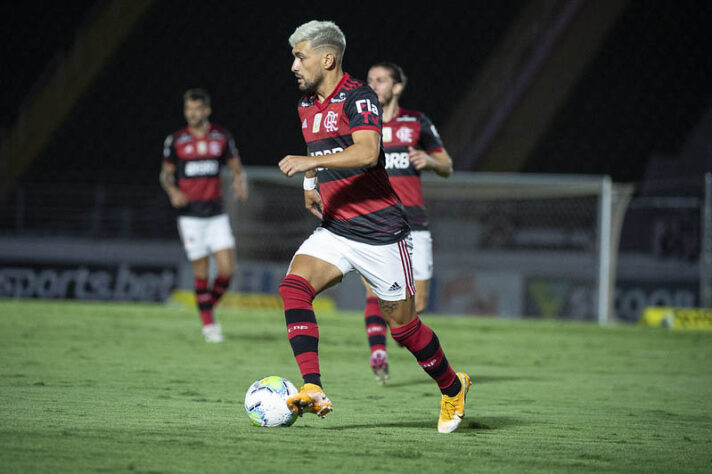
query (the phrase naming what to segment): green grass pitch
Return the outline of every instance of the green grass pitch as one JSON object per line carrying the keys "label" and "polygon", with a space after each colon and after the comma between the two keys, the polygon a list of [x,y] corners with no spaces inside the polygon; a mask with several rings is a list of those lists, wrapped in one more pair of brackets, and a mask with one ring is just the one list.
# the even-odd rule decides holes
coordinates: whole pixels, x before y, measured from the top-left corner
{"label": "green grass pitch", "polygon": [[601,327],[579,323],[427,316],[423,318],[436,332],[454,369],[468,371],[474,382],[468,398],[466,417],[457,432],[445,436],[435,431],[440,399],[436,385],[421,371],[410,354],[389,341],[392,377],[390,385],[380,387],[372,380],[362,316],[352,312],[318,315],[321,336],[320,351],[324,387],[336,410],[323,420],[307,414],[290,428],[255,428],[244,413],[243,396],[251,382],[266,375],[280,375],[301,383],[280,312],[217,310],[227,339],[222,345],[203,343],[196,311],[159,305],[0,301],[0,472],[310,472],[712,472],[712,333],[677,332],[637,327]]}

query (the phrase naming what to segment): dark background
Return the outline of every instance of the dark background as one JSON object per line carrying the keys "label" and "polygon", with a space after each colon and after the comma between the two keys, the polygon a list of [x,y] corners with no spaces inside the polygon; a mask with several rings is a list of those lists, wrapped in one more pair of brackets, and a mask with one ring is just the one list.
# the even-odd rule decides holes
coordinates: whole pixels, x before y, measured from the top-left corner
{"label": "dark background", "polygon": [[[26,183],[156,183],[163,137],[183,125],[181,95],[188,87],[204,87],[213,95],[213,121],[233,130],[246,165],[275,165],[284,154],[302,152],[304,148],[294,108],[299,95],[290,69],[291,57],[287,39],[296,26],[311,19],[331,19],[341,26],[348,38],[344,69],[356,77],[364,78],[370,63],[386,58],[401,63],[411,80],[402,101],[405,106],[426,111],[438,125],[443,123],[525,2],[508,0],[495,2],[391,2],[352,4],[321,2],[288,6],[258,2],[202,2],[160,1],[148,12],[84,95],[50,143],[20,180]],[[710,104],[712,87],[710,49],[712,38],[710,1],[675,2],[631,0],[554,121],[520,171],[611,174],[615,181],[639,182],[653,153],[675,153]],[[70,48],[78,29],[100,4],[86,0],[67,2],[3,2],[0,13],[4,35],[0,126],[8,129],[17,115],[17,110],[43,71],[50,69],[53,58]]]}

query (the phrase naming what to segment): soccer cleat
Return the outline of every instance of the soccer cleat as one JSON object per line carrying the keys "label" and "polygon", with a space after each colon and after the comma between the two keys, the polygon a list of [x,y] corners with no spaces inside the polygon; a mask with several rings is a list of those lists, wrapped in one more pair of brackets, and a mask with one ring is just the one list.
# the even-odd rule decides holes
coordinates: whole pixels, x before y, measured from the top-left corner
{"label": "soccer cleat", "polygon": [[458,372],[456,375],[458,376],[462,385],[460,392],[455,397],[450,397],[446,395],[442,395],[440,416],[438,422],[438,431],[441,433],[448,433],[453,432],[457,428],[465,414],[465,401],[471,382],[469,376],[463,372]]}
{"label": "soccer cleat", "polygon": [[377,383],[381,384],[385,384],[386,381],[390,379],[388,364],[388,359],[386,351],[378,349],[373,352],[370,357],[370,365],[373,371]]}
{"label": "soccer cleat", "polygon": [[313,413],[322,418],[333,410],[332,404],[318,385],[308,383],[301,387],[299,392],[287,398],[287,405],[289,410],[302,416],[303,412],[306,411]]}
{"label": "soccer cleat", "polygon": [[214,323],[212,324],[204,325],[202,329],[203,334],[206,342],[214,343],[218,343],[223,342],[224,339],[222,334],[221,327],[219,323]]}

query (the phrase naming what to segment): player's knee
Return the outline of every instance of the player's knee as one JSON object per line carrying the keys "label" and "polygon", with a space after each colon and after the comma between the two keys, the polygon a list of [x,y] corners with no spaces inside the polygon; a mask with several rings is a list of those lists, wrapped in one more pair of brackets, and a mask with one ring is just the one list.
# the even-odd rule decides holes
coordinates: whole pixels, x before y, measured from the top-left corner
{"label": "player's knee", "polygon": [[283,280],[279,287],[279,292],[284,304],[285,309],[291,309],[297,307],[311,306],[312,301],[316,295],[315,290],[307,280],[302,277],[292,274],[288,274]]}
{"label": "player's knee", "polygon": [[226,266],[218,269],[218,273],[221,277],[231,279],[234,274],[234,268],[231,266]]}
{"label": "player's knee", "polygon": [[419,315],[427,310],[427,299],[425,298],[419,299],[421,298],[417,298],[416,301],[416,311]]}

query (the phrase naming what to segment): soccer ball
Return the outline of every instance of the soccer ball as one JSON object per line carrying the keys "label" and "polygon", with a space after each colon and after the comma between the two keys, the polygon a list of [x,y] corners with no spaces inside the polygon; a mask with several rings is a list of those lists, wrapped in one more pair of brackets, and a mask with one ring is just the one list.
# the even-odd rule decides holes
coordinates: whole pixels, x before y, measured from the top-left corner
{"label": "soccer ball", "polygon": [[277,376],[270,376],[254,382],[249,388],[245,396],[245,409],[250,420],[257,426],[265,427],[286,426],[291,426],[296,420],[299,414],[290,412],[287,406],[286,401],[289,396],[297,393],[297,388],[287,379]]}

